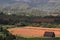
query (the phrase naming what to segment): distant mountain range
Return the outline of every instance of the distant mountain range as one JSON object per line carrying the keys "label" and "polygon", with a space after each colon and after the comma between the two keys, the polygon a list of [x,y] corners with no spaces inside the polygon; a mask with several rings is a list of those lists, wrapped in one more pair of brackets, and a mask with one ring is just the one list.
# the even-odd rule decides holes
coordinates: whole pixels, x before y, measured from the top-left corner
{"label": "distant mountain range", "polygon": [[38,9],[41,10],[39,9],[46,10],[53,10],[59,7],[60,9],[60,0],[0,0],[0,9],[8,10],[15,9],[26,9],[30,8],[34,9]]}

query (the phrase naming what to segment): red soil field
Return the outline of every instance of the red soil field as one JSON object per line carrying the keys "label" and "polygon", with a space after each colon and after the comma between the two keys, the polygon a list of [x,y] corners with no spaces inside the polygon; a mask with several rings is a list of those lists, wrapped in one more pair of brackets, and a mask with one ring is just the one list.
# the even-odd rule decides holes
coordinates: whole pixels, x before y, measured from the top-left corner
{"label": "red soil field", "polygon": [[47,31],[50,32],[54,32],[56,36],[57,35],[60,35],[60,28],[45,28],[37,27],[27,26],[25,27],[13,28],[6,29],[12,34],[15,35],[28,36],[33,36],[37,37],[42,36],[45,34],[43,33]]}

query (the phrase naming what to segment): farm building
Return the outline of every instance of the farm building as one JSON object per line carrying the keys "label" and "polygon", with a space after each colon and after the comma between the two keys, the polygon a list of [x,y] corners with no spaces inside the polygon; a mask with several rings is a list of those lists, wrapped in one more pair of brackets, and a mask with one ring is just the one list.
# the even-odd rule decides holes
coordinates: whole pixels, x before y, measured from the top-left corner
{"label": "farm building", "polygon": [[45,32],[44,35],[44,37],[55,37],[55,33],[53,32]]}

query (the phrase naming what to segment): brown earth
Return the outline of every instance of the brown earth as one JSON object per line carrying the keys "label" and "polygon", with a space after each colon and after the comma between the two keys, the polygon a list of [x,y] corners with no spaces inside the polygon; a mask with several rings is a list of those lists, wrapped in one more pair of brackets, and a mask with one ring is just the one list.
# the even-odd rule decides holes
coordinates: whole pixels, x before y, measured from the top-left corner
{"label": "brown earth", "polygon": [[8,31],[14,35],[18,35],[25,36],[43,36],[45,34],[43,33],[47,31],[50,32],[54,32],[56,36],[57,35],[60,35],[60,28],[45,28],[37,27],[28,26],[24,27],[16,28],[11,28],[7,29]]}

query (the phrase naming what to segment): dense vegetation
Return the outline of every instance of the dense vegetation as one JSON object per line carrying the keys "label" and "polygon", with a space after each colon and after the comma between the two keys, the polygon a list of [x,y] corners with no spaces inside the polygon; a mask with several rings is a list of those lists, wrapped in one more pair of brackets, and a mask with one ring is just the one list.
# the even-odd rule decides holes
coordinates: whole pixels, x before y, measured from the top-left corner
{"label": "dense vegetation", "polygon": [[[55,20],[53,23],[47,22],[42,22],[44,21],[41,22],[39,21],[41,17],[41,19],[44,17],[38,16],[29,16],[23,15],[25,16],[19,15],[14,14],[8,15],[2,12],[0,12],[0,25],[15,25],[19,27],[20,26],[29,26],[42,27],[46,27],[53,28],[51,27],[56,28],[60,28],[60,23],[59,19],[60,21],[60,16],[54,16],[56,17],[52,16],[45,16],[45,18],[48,18],[57,19],[59,20]],[[34,20],[38,22],[33,22]],[[38,20],[37,21],[37,19],[38,19]],[[45,19],[44,18],[44,20],[45,20]],[[33,21],[32,22],[32,20],[33,20]],[[48,21],[48,20],[47,19],[47,21]]]}
{"label": "dense vegetation", "polygon": [[9,32],[7,29],[7,28],[0,26],[0,40],[9,40],[7,39],[12,40],[10,39],[14,40],[13,39],[15,36],[10,33]]}

